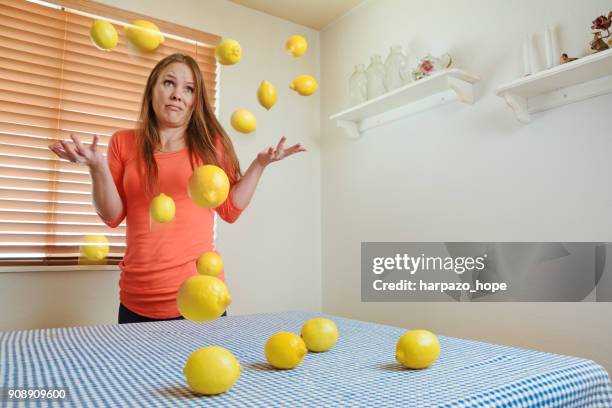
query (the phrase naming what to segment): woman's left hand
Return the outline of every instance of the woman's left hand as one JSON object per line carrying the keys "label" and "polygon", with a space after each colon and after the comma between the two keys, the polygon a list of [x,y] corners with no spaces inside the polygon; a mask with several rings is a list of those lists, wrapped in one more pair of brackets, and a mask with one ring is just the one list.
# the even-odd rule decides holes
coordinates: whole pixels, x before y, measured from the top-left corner
{"label": "woman's left hand", "polygon": [[262,151],[258,154],[256,159],[258,163],[264,167],[273,162],[281,160],[289,156],[299,152],[304,152],[307,150],[300,144],[296,144],[289,147],[285,147],[286,136],[283,136],[280,140],[276,148],[270,147]]}

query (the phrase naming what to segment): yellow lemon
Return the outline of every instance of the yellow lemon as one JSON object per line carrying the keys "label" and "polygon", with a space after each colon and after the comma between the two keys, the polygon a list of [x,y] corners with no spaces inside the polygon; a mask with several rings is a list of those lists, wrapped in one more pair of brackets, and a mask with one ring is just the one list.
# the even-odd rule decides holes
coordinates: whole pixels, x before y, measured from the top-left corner
{"label": "yellow lemon", "polygon": [[161,193],[152,200],[150,206],[150,212],[152,219],[160,223],[166,223],[172,221],[174,218],[176,209],[175,204],[172,198],[168,196],[163,193]]}
{"label": "yellow lemon", "polygon": [[197,205],[204,208],[215,208],[222,204],[227,198],[230,186],[229,179],[223,169],[214,165],[204,165],[195,169],[189,180],[189,194],[193,202]]}
{"label": "yellow lemon", "polygon": [[265,109],[269,110],[273,106],[274,106],[277,100],[277,91],[275,86],[266,80],[264,80],[261,84],[257,91],[257,97],[259,102]]}
{"label": "yellow lemon", "polygon": [[223,65],[233,65],[240,61],[242,53],[241,47],[239,43],[235,40],[231,39],[227,39],[222,41],[216,46],[215,51],[215,55],[218,61]]}
{"label": "yellow lemon", "polygon": [[440,344],[435,334],[427,330],[411,330],[400,337],[396,346],[396,360],[408,368],[416,369],[420,369],[428,367],[435,362],[440,353]]}
{"label": "yellow lemon", "polygon": [[224,282],[215,277],[203,275],[195,275],[185,280],[178,290],[177,297],[177,306],[182,316],[190,320],[197,322],[202,322],[216,319],[221,316],[226,309],[232,302],[232,298]]}
{"label": "yellow lemon", "polygon": [[228,350],[219,346],[208,346],[199,349],[191,353],[187,360],[183,369],[188,385],[193,392],[209,395],[224,393],[232,387],[239,378],[241,371],[241,367],[235,356]]}
{"label": "yellow lemon", "polygon": [[307,352],[307,349],[301,337],[293,333],[285,332],[280,332],[271,336],[268,340],[265,346],[265,357],[271,366],[278,369],[290,369],[294,368],[300,364]]}
{"label": "yellow lemon", "polygon": [[125,30],[126,36],[132,44],[142,51],[152,51],[156,49],[164,42],[164,38],[159,29],[155,24],[145,20],[136,20],[132,22],[132,27],[126,25]]}
{"label": "yellow lemon", "polygon": [[318,84],[314,77],[307,75],[299,75],[294,79],[290,85],[290,89],[295,90],[299,94],[303,96],[308,96],[313,94],[318,88]]}
{"label": "yellow lemon", "polygon": [[84,235],[84,242],[86,243],[81,246],[81,252],[84,257],[90,260],[96,261],[100,261],[108,256],[109,250],[108,239],[103,235]]}
{"label": "yellow lemon", "polygon": [[98,19],[93,21],[90,30],[90,37],[94,44],[99,48],[103,50],[110,50],[116,47],[118,42],[118,34],[116,30],[112,24],[107,21]]}
{"label": "yellow lemon", "polygon": [[332,320],[325,318],[315,318],[307,321],[302,327],[301,332],[301,336],[308,350],[315,352],[323,352],[328,350],[335,346],[339,336],[338,330],[336,325]]}
{"label": "yellow lemon", "polygon": [[256,118],[254,114],[249,111],[245,109],[238,109],[232,114],[231,119],[231,124],[234,129],[239,132],[244,133],[250,133],[256,130]]}
{"label": "yellow lemon", "polygon": [[221,256],[216,252],[204,252],[197,260],[197,268],[198,272],[202,275],[218,276],[223,270],[223,262]]}
{"label": "yellow lemon", "polygon": [[300,35],[292,35],[287,41],[285,47],[289,54],[295,57],[300,57],[306,53],[308,47],[308,43],[304,37]]}

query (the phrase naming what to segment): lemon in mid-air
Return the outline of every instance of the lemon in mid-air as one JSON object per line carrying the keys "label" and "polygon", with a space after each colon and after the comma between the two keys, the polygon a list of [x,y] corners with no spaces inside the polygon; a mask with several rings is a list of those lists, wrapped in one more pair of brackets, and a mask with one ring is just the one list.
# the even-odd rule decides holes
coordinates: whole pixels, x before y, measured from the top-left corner
{"label": "lemon in mid-air", "polygon": [[205,275],[196,275],[188,278],[180,287],[177,294],[177,306],[181,315],[187,319],[197,322],[201,322],[213,320],[221,316],[226,309],[232,302],[232,298],[224,282],[216,277]]}
{"label": "lemon in mid-air", "polygon": [[231,124],[234,129],[239,132],[244,133],[250,133],[256,130],[257,121],[255,115],[247,109],[239,109],[234,111],[231,117]]}
{"label": "lemon in mid-air", "polygon": [[396,345],[396,358],[399,363],[403,364],[406,368],[419,369],[426,368],[433,364],[440,354],[440,344],[436,335],[427,330],[411,330],[400,337]]}
{"label": "lemon in mid-air", "polygon": [[159,47],[164,42],[164,38],[159,29],[155,24],[145,20],[136,20],[132,22],[132,26],[126,26],[125,29],[126,36],[131,43],[140,50],[148,52],[153,51]]}
{"label": "lemon in mid-air", "polygon": [[293,35],[286,41],[285,47],[289,54],[295,57],[300,57],[306,53],[308,47],[308,43],[304,37],[300,35]]}
{"label": "lemon in mid-air", "polygon": [[226,200],[229,193],[230,186],[229,179],[224,170],[217,166],[213,165],[205,165],[196,168],[189,179],[188,188],[189,195],[192,201],[197,205],[203,208],[216,208]]}
{"label": "lemon in mid-air", "polygon": [[295,78],[291,83],[289,87],[300,95],[304,96],[308,96],[313,94],[318,88],[318,84],[315,78],[310,75],[304,74],[305,75],[300,75]]}
{"label": "lemon in mid-air", "polygon": [[276,88],[273,84],[266,80],[263,80],[257,91],[257,97],[260,104],[267,110],[274,106],[277,100],[277,92]]}
{"label": "lemon in mid-air", "polygon": [[307,321],[302,327],[301,332],[301,336],[304,341],[306,346],[309,351],[318,352],[323,352],[328,350],[335,346],[339,336],[338,328],[332,320],[325,318],[314,318]]}
{"label": "lemon in mid-air", "polygon": [[223,263],[222,258],[217,252],[213,251],[203,253],[198,259],[197,262],[197,267],[198,273],[202,275],[217,276],[223,271]]}
{"label": "lemon in mid-air", "polygon": [[90,235],[84,235],[84,243],[81,247],[81,254],[89,260],[94,261],[99,261],[106,258],[108,256],[109,250],[108,239],[103,235],[92,234]]}
{"label": "lemon in mid-air", "polygon": [[290,369],[294,368],[300,364],[307,352],[307,349],[301,337],[293,333],[287,332],[280,332],[271,336],[268,340],[265,346],[265,357],[271,366],[278,369]]}
{"label": "lemon in mid-air", "polygon": [[187,382],[192,391],[207,395],[211,395],[223,393],[230,389],[239,378],[241,371],[241,367],[235,356],[228,350],[219,346],[208,346],[198,349],[190,354],[183,369]]}
{"label": "lemon in mid-air", "polygon": [[117,46],[118,40],[118,34],[116,30],[113,25],[109,22],[104,20],[97,19],[93,21],[90,30],[90,37],[94,44],[99,48],[107,51],[111,50]]}
{"label": "lemon in mid-air", "polygon": [[222,41],[216,46],[215,51],[215,55],[218,61],[223,65],[233,65],[240,61],[242,54],[242,50],[240,44],[235,40],[231,39],[227,39]]}
{"label": "lemon in mid-air", "polygon": [[152,219],[160,223],[167,223],[173,220],[176,212],[176,207],[173,199],[163,193],[161,193],[152,200],[150,206],[150,212]]}

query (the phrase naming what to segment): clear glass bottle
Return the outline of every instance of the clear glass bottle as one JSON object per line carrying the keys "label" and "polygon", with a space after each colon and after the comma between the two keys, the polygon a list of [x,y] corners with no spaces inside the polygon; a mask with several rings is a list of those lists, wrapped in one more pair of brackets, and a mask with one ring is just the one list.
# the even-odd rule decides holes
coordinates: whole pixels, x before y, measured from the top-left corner
{"label": "clear glass bottle", "polygon": [[353,106],[363,103],[367,100],[367,77],[364,64],[355,65],[355,70],[351,76],[349,80],[349,85],[350,105]]}
{"label": "clear glass bottle", "polygon": [[[385,86],[388,92],[404,85],[405,83],[410,82],[411,76],[408,71],[408,62],[406,56],[403,54],[401,45],[397,45],[390,48],[390,52],[385,62]],[[405,80],[407,76],[408,80]]]}
{"label": "clear glass bottle", "polygon": [[384,84],[385,70],[382,60],[380,55],[375,55],[371,57],[371,62],[366,71],[367,79],[367,99],[369,100],[377,97],[385,93],[386,89]]}

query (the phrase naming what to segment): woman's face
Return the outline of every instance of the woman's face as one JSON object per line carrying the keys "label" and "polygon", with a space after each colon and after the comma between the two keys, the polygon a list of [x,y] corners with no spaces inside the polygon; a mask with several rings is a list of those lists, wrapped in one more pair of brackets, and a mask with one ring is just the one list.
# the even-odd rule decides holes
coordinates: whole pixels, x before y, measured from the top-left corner
{"label": "woman's face", "polygon": [[159,125],[165,127],[175,127],[186,126],[190,119],[193,109],[195,90],[195,82],[193,73],[187,64],[177,62],[169,65],[162,70],[153,88],[152,97],[152,105]]}

